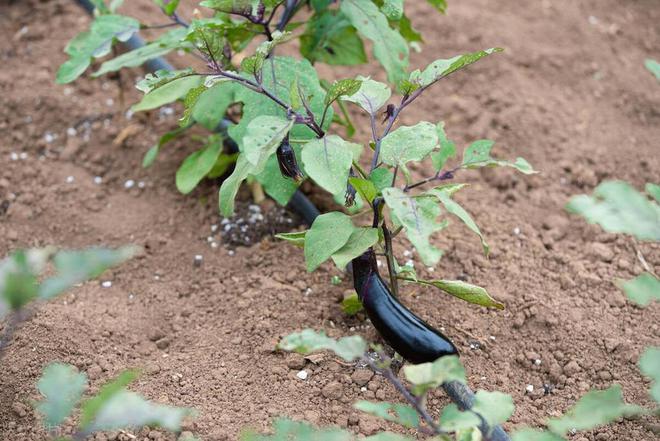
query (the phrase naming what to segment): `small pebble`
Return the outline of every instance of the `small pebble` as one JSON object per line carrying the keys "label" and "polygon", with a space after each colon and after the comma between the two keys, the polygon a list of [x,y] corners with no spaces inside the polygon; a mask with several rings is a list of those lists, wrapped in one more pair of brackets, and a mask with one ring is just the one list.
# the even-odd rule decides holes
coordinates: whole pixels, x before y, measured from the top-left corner
{"label": "small pebble", "polygon": [[218,228],[218,225],[217,224],[213,224],[212,226],[211,224],[211,232],[216,232]]}
{"label": "small pebble", "polygon": [[67,130],[67,135],[71,137],[76,136],[77,132],[75,128],[71,127],[70,126]]}
{"label": "small pebble", "polygon": [[135,184],[135,181],[131,179],[127,180],[126,180],[124,184],[124,188],[128,189],[132,188]]}
{"label": "small pebble", "polygon": [[534,359],[534,364],[538,366],[540,366],[542,363],[541,359],[536,359],[535,361]]}
{"label": "small pebble", "polygon": [[102,287],[105,288],[110,288],[112,286],[112,282],[110,281],[103,281],[101,284]]}
{"label": "small pebble", "polygon": [[52,134],[51,132],[47,132],[44,136],[44,138],[45,142],[50,144],[51,143],[56,139],[56,135]]}
{"label": "small pebble", "polygon": [[496,337],[492,335],[488,338],[490,338],[490,340],[495,341]]}
{"label": "small pebble", "polygon": [[303,370],[300,370],[296,375],[296,377],[302,380],[306,380],[308,378],[308,374],[307,371]]}
{"label": "small pebble", "polygon": [[532,393],[534,390],[534,386],[530,384],[529,383],[526,387],[526,392],[528,393]]}
{"label": "small pebble", "polygon": [[229,250],[228,253],[229,256],[234,256],[235,252],[233,250]]}
{"label": "small pebble", "polygon": [[19,154],[19,158],[22,160],[24,160],[28,158],[28,154],[26,152],[22,152]]}
{"label": "small pebble", "polygon": [[139,181],[138,184],[138,188],[142,189],[146,187],[146,183],[143,181]]}
{"label": "small pebble", "polygon": [[404,250],[403,254],[405,258],[406,257],[410,257],[414,254],[409,250]]}
{"label": "small pebble", "polygon": [[197,267],[201,266],[201,265],[203,261],[203,256],[201,255],[195,255],[194,258],[193,265]]}
{"label": "small pebble", "polygon": [[414,263],[412,259],[408,259],[405,264],[405,266],[413,267],[414,265]]}
{"label": "small pebble", "polygon": [[513,230],[514,235],[520,235],[521,231],[519,227],[515,227]]}
{"label": "small pebble", "polygon": [[102,177],[98,176],[95,176],[93,180],[95,184],[100,185],[102,182]]}
{"label": "small pebble", "polygon": [[19,159],[19,155],[15,152],[11,152],[10,157],[11,160],[13,161],[17,161]]}
{"label": "small pebble", "polygon": [[73,183],[75,179],[74,176],[69,176],[66,178],[66,182],[69,183]]}

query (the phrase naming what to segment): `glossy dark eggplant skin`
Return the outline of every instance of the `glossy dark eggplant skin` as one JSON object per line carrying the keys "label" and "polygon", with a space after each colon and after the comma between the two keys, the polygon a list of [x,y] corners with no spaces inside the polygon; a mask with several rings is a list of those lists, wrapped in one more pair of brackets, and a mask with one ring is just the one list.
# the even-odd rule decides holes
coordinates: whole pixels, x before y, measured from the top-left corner
{"label": "glossy dark eggplant skin", "polygon": [[403,305],[393,296],[385,283],[378,273],[375,253],[371,249],[352,261],[354,286],[366,312],[372,323],[386,342],[408,362],[416,364],[434,361],[442,356],[453,355],[458,355],[458,350],[447,337],[417,316]]}
{"label": "glossy dark eggplant skin", "polygon": [[276,153],[281,174],[285,177],[292,179],[297,182],[301,182],[304,176],[298,165],[295,152],[289,143],[288,139],[283,140],[279,147],[277,148]]}

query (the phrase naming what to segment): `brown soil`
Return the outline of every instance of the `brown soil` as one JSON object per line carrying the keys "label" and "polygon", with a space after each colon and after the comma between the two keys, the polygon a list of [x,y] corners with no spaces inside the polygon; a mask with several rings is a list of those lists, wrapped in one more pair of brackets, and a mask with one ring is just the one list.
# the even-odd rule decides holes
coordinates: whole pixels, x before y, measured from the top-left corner
{"label": "brown soil", "polygon": [[[144,254],[101,278],[113,282],[110,289],[92,281],[37,309],[19,332],[2,361],[0,380],[0,438],[36,440],[46,436],[28,403],[37,397],[34,383],[47,362],[70,362],[89,374],[93,390],[126,367],[142,367],[145,372],[133,388],[154,400],[197,409],[200,416],[185,428],[209,440],[234,439],[246,424],[263,430],[273,416],[286,415],[320,424],[336,424],[367,435],[382,424],[351,409],[356,398],[400,400],[390,385],[361,371],[335,362],[329,354],[315,363],[271,350],[282,335],[307,327],[324,328],[334,337],[358,332],[373,340],[376,333],[360,320],[343,315],[337,301],[350,286],[347,277],[339,288],[329,282],[339,272],[328,263],[313,275],[305,273],[302,252],[267,237],[251,247],[212,247],[207,239],[216,223],[216,183],[208,184],[186,197],[177,193],[173,181],[175,168],[190,150],[183,142],[165,148],[153,169],[140,169],[141,156],[163,131],[176,125],[175,117],[158,111],[127,120],[122,110],[117,80],[84,78],[67,87],[52,84],[66,42],[89,22],[87,17],[70,1],[0,1],[0,86],[3,99],[0,109],[0,255],[20,247],[54,244],[70,247],[135,243],[144,246]],[[403,300],[434,325],[443,326],[460,347],[472,387],[512,393],[518,408],[506,429],[537,424],[566,410],[585,390],[621,383],[627,401],[649,406],[648,381],[641,377],[635,363],[644,347],[660,342],[660,310],[656,304],[643,310],[630,304],[612,282],[616,277],[629,278],[643,270],[636,256],[637,246],[657,272],[660,268],[660,247],[608,234],[564,213],[563,207],[570,195],[591,191],[602,179],[623,178],[639,187],[660,177],[660,84],[642,67],[645,57],[658,56],[660,8],[654,0],[629,1],[601,0],[537,2],[472,0],[451,2],[449,16],[435,16],[425,2],[410,2],[409,11],[427,40],[423,53],[413,55],[412,65],[420,66],[434,58],[496,45],[508,48],[504,54],[482,62],[439,86],[403,116],[408,125],[420,119],[446,120],[450,136],[462,145],[481,136],[497,140],[501,157],[525,156],[542,174],[527,178],[506,170],[475,171],[460,177],[473,184],[460,198],[483,227],[494,252],[489,260],[481,257],[477,240],[457,223],[437,240],[448,252],[434,274],[449,278],[461,277],[484,286],[508,305],[504,312],[487,311],[426,289],[405,288]],[[571,438],[578,440],[653,440],[644,419],[624,422]],[[137,98],[131,87],[136,71],[123,76],[126,103]],[[148,14],[150,1],[128,2],[130,11]],[[327,77],[343,77],[358,71],[322,67]],[[135,130],[122,144],[112,144],[117,135],[132,124]],[[439,391],[428,402],[435,412],[446,400]],[[192,265],[197,253],[205,258],[200,268]],[[310,374],[305,382],[295,376],[303,368]],[[136,181],[133,189],[124,188],[128,179]]]}

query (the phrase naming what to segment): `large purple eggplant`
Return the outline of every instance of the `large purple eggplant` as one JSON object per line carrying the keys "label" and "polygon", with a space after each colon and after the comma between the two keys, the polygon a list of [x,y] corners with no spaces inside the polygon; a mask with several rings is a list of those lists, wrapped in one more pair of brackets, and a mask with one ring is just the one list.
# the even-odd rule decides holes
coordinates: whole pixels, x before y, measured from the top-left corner
{"label": "large purple eggplant", "polygon": [[434,328],[413,313],[398,301],[391,293],[388,287],[379,274],[374,251],[370,249],[352,261],[354,285],[360,300],[366,312],[372,323],[386,342],[407,361],[414,364],[430,362],[447,355],[457,355],[458,351],[452,342],[439,331]]}

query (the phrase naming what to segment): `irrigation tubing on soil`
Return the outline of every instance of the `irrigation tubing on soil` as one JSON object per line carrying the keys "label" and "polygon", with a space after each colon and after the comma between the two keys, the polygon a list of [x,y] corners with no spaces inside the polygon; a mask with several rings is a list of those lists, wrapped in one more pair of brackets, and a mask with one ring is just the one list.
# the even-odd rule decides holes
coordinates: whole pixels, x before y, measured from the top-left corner
{"label": "irrigation tubing on soil", "polygon": [[[443,384],[443,388],[452,401],[462,410],[468,410],[472,408],[476,397],[468,385],[459,382],[453,381]],[[296,212],[302,217],[306,224],[311,225],[315,219],[320,213],[316,206],[299,190],[297,190],[288,204],[289,208]],[[482,423],[481,428],[483,433],[491,432],[487,439],[490,441],[510,441],[510,439],[501,426],[496,425],[491,428],[482,417]],[[149,60],[143,64],[151,73],[160,70],[175,70],[174,67],[161,57],[157,57]],[[123,43],[128,49],[133,50],[144,46],[146,44],[139,35],[135,34],[129,39]],[[95,7],[89,0],[76,0],[77,3],[91,15],[94,11]],[[222,121],[218,126],[217,131],[225,133],[230,123],[229,121]],[[234,141],[228,138],[227,146],[233,151],[238,151],[238,147]]]}

